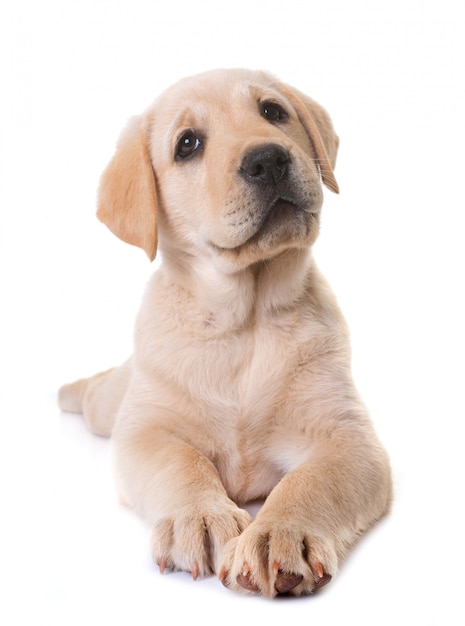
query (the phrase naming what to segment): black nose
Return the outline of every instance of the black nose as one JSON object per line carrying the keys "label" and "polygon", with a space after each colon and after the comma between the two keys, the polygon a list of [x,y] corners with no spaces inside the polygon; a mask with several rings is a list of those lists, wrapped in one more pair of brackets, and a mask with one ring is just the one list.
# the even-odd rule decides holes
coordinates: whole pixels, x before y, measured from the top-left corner
{"label": "black nose", "polygon": [[268,144],[253,149],[245,155],[240,168],[240,174],[250,182],[261,184],[275,184],[279,181],[287,176],[290,159],[289,153],[279,145],[275,144]]}

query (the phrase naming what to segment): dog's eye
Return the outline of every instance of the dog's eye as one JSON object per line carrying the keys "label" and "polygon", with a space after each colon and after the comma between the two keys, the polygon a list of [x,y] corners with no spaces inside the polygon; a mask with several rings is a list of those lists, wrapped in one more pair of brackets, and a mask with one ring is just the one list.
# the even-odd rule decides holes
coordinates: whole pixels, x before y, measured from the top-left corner
{"label": "dog's eye", "polygon": [[288,115],[282,107],[276,103],[272,102],[261,102],[261,113],[264,118],[271,122],[280,122],[288,120]]}
{"label": "dog's eye", "polygon": [[194,155],[202,146],[202,141],[196,134],[193,130],[188,130],[181,136],[177,144],[175,156],[176,160],[181,160],[186,159]]}

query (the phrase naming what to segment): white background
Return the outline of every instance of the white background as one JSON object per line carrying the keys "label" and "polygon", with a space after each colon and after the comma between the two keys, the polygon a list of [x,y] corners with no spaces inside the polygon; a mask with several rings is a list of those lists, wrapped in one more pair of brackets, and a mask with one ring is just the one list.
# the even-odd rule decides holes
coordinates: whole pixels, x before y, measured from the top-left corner
{"label": "white background", "polygon": [[[465,625],[463,602],[464,516],[463,390],[464,386],[464,140],[465,20],[460,0],[324,0],[314,1],[126,0],[19,0],[0,4],[1,77],[0,371],[0,563],[2,624],[152,624],[161,623],[218,624],[226,620],[264,624]],[[314,253],[337,294],[352,331],[355,378],[392,459],[396,496],[392,514],[359,543],[335,580],[317,596],[299,600],[266,600],[235,595],[214,579],[191,581],[188,574],[160,574],[150,561],[147,530],[137,518],[117,504],[110,470],[108,441],[89,435],[78,415],[60,415],[55,403],[58,385],[121,362],[131,350],[132,321],[151,268],[143,252],[119,242],[95,218],[95,193],[100,173],[111,155],[118,133],[129,116],[144,109],[162,89],[182,76],[222,65],[267,69],[316,98],[329,110],[342,142],[336,172],[342,194],[326,194],[322,233]]]}

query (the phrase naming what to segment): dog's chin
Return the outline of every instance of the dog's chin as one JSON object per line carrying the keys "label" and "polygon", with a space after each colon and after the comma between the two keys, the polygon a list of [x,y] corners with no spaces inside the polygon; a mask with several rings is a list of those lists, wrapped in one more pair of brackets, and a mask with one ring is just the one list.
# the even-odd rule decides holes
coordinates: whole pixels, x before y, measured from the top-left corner
{"label": "dog's chin", "polygon": [[267,212],[265,217],[255,232],[238,245],[231,247],[214,246],[218,254],[222,259],[237,269],[242,268],[273,257],[287,249],[308,247],[313,244],[317,237],[319,229],[319,211],[313,212],[308,209],[302,209],[290,201],[279,199]]}

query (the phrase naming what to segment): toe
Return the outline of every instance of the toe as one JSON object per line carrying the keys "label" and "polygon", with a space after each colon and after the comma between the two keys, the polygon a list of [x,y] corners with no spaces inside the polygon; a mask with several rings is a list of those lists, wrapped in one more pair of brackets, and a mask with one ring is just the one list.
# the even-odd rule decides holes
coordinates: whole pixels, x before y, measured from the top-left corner
{"label": "toe", "polygon": [[289,592],[301,583],[303,579],[303,575],[290,572],[284,572],[280,570],[277,575],[275,582],[275,590],[280,594],[284,594]]}

